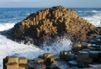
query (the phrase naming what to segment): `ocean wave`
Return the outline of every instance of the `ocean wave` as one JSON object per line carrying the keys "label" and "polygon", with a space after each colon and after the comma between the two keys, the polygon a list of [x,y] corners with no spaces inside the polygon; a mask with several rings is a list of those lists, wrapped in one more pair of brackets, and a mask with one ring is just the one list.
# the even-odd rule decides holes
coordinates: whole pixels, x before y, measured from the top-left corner
{"label": "ocean wave", "polygon": [[64,51],[62,50],[66,51],[69,50],[67,51],[71,50],[72,46],[72,44],[71,40],[70,40],[64,36],[65,37],[59,38],[58,38],[54,41],[56,42],[54,42],[50,45],[51,44],[47,45],[44,41],[42,49],[46,52],[51,52],[58,55],[60,52],[60,51]]}
{"label": "ocean wave", "polygon": [[91,12],[89,13],[94,12],[96,13],[101,12],[101,10],[77,10],[77,12]]}
{"label": "ocean wave", "polygon": [[16,23],[0,23],[0,31],[4,31],[12,28],[15,24]]}
{"label": "ocean wave", "polygon": [[[2,64],[3,60],[2,62],[3,58],[6,58],[4,57],[12,55],[16,55],[21,56],[19,55],[24,56],[30,58],[33,56],[33,58],[37,57],[39,55],[43,52],[41,49],[36,47],[32,45],[26,45],[22,43],[20,44],[9,39],[2,35],[0,35],[0,67],[1,65],[0,69],[2,69],[2,66],[3,62]],[[30,55],[27,53],[32,53]],[[33,54],[34,52],[34,56]],[[42,51],[42,52],[41,53],[41,51]],[[38,54],[35,54],[36,53]]]}
{"label": "ocean wave", "polygon": [[100,12],[101,12],[101,11],[93,10],[90,12],[96,12],[94,13]]}
{"label": "ocean wave", "polygon": [[91,23],[97,27],[101,27],[101,13],[98,13],[92,16],[82,17],[87,20]]}

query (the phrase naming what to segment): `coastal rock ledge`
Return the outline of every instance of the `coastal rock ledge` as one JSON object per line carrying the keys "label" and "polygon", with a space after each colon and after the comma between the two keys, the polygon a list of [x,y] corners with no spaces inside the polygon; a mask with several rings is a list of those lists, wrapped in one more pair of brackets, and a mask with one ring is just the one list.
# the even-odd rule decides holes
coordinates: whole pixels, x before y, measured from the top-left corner
{"label": "coastal rock ledge", "polygon": [[49,8],[42,10],[38,11],[35,13],[33,13],[23,20],[15,25],[12,29],[11,31],[12,31],[13,38],[16,40],[25,40],[25,42],[31,41],[35,44],[38,45],[44,41],[50,40],[54,38],[64,36],[64,35],[69,37],[72,41],[83,41],[88,39],[92,32],[93,32],[93,34],[96,32],[92,31],[96,29],[96,27],[94,26],[86,20],[82,19],[84,18],[79,17],[77,13],[74,10],[65,8],[61,6],[57,6],[55,7]]}

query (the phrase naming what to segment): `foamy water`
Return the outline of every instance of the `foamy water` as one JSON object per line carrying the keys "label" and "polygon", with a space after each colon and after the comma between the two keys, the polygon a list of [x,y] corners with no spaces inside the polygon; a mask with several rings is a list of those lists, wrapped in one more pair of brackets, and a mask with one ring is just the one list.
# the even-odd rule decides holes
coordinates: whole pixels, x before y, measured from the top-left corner
{"label": "foamy water", "polygon": [[13,27],[15,24],[16,23],[0,23],[0,31],[4,31],[9,29]]}
{"label": "foamy water", "polygon": [[[92,16],[88,16],[83,18],[87,20],[90,22],[94,25],[98,27],[101,27],[101,12],[98,12],[98,13]],[[93,12],[94,12],[94,11],[93,10]],[[97,11],[96,10],[96,12],[97,12]]]}

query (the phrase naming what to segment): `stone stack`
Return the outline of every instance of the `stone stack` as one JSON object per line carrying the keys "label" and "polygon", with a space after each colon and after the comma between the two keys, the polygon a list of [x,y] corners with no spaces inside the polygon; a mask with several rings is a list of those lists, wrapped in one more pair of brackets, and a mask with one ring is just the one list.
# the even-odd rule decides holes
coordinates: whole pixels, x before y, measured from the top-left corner
{"label": "stone stack", "polygon": [[[58,37],[66,35],[66,36],[70,37],[70,39],[74,42],[79,41],[83,41],[88,39],[89,37],[87,36],[91,34],[90,31],[93,31],[96,27],[94,26],[90,23],[82,18],[80,18],[74,10],[68,9],[61,6],[56,6],[58,7],[54,7],[38,11],[36,13],[32,13],[32,14],[22,21],[18,23],[12,28],[11,33],[13,37],[11,37],[15,39],[13,40],[25,40],[25,42],[31,41],[27,39],[29,38],[32,39],[33,43],[37,45],[39,45],[45,41],[47,41],[46,38],[46,37],[49,38],[48,42],[50,39],[54,39],[54,37]],[[96,32],[95,34],[97,34]]]}
{"label": "stone stack", "polygon": [[39,57],[40,58],[42,59],[40,60],[35,61],[35,63],[37,63],[41,64],[41,63],[46,65],[46,68],[51,68],[51,66],[55,63],[56,63],[57,58],[58,57],[54,56],[54,54],[50,53],[46,53]]}
{"label": "stone stack", "polygon": [[50,53],[46,53],[33,60],[30,60],[28,64],[28,68],[31,69],[53,69],[53,68],[57,66],[55,66],[57,58],[54,54]]}
{"label": "stone stack", "polygon": [[27,64],[28,62],[26,58],[21,58],[15,57],[11,56],[13,57],[6,57],[6,59],[4,59],[4,63],[3,66],[4,64],[4,69],[26,69],[27,68]]}

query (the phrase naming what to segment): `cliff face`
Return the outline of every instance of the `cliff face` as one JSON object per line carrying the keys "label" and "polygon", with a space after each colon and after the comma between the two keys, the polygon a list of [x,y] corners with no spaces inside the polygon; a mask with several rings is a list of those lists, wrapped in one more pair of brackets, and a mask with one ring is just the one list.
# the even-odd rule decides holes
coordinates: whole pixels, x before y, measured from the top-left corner
{"label": "cliff face", "polygon": [[76,40],[86,40],[88,38],[88,34],[87,36],[88,32],[89,32],[95,28],[95,27],[85,20],[79,17],[76,12],[70,9],[67,9],[63,7],[59,6],[55,7],[54,7],[38,11],[38,12],[32,14],[22,21],[15,25],[13,29],[12,30],[12,34],[13,34],[15,39],[19,39],[28,40],[26,39],[31,38],[32,41],[36,44],[38,44],[38,42],[43,42],[44,40],[54,38],[54,37],[67,35],[70,36],[71,39],[75,41]]}

